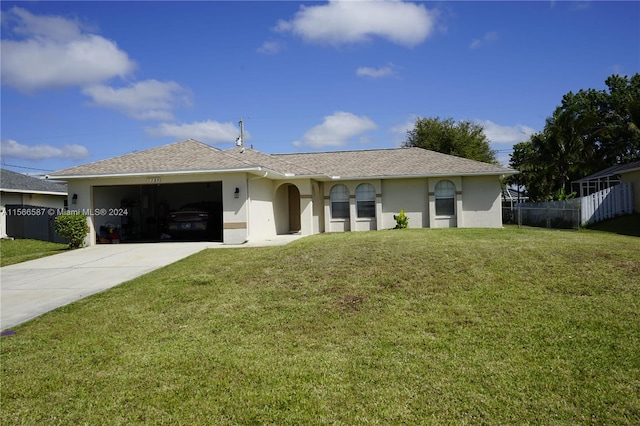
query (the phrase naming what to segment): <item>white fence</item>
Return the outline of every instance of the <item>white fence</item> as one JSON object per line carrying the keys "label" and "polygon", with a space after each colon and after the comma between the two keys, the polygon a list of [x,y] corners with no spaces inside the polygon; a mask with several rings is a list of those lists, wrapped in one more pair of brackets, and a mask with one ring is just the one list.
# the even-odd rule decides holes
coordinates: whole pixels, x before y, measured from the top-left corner
{"label": "white fence", "polygon": [[581,198],[581,224],[593,223],[620,215],[633,214],[633,188],[631,182],[625,182]]}

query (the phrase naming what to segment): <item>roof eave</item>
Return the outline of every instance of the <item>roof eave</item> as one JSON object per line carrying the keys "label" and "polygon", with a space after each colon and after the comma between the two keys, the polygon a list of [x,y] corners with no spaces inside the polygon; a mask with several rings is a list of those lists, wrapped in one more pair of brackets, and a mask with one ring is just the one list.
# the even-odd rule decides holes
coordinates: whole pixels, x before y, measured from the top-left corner
{"label": "roof eave", "polygon": [[623,174],[635,172],[640,171],[640,167],[636,167],[636,168],[627,169],[623,170],[620,171],[619,174]]}
{"label": "roof eave", "polygon": [[283,180],[292,179],[290,180],[297,179],[314,179],[320,181],[330,181],[332,177],[322,174],[292,174],[287,173],[283,174],[280,174],[280,179],[285,179]]}
{"label": "roof eave", "polygon": [[13,193],[34,194],[43,195],[47,195],[66,196],[68,195],[68,191],[53,192],[55,191],[42,191],[34,190],[18,189],[14,189],[0,188],[0,191],[4,192]]}
{"label": "roof eave", "polygon": [[423,174],[401,175],[380,175],[358,176],[328,176],[328,180],[332,181],[341,180],[354,180],[377,179],[407,179],[439,177],[468,176],[499,176],[503,177],[518,174],[521,172],[514,170],[504,170],[506,171],[482,172],[450,173],[446,172],[440,173]]}
{"label": "roof eave", "polygon": [[211,169],[199,170],[162,171],[139,172],[121,173],[108,173],[68,175],[56,175],[54,174],[45,176],[46,179],[59,180],[88,179],[93,178],[111,178],[134,177],[157,176],[168,176],[197,174],[218,173],[251,172],[258,172],[266,170],[262,167],[247,167],[245,168]]}

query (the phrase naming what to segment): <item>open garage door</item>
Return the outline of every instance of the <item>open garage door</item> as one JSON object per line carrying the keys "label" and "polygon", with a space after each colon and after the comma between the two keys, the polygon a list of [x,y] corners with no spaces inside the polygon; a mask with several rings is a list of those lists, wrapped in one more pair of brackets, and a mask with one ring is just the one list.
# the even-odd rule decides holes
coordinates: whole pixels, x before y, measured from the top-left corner
{"label": "open garage door", "polygon": [[115,242],[172,241],[223,241],[223,230],[222,182],[195,182],[189,183],[134,185],[94,186],[93,191],[93,200],[94,222],[98,242],[106,243]]}

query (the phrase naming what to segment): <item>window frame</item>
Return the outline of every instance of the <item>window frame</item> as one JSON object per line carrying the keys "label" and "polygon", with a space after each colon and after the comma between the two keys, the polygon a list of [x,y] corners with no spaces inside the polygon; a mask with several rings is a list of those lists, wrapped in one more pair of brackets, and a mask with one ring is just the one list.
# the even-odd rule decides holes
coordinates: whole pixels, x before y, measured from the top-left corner
{"label": "window frame", "polygon": [[[342,184],[336,184],[331,188],[329,193],[330,201],[330,209],[331,219],[342,220],[350,220],[350,196],[349,191],[346,185]],[[342,215],[336,215],[336,210],[338,210],[338,212],[343,212]],[[336,209],[336,206],[336,205],[340,205],[340,209]],[[340,198],[336,197],[340,196]]]}
{"label": "window frame", "polygon": [[[356,210],[357,218],[362,219],[376,219],[376,191],[374,186],[369,183],[361,183],[356,188]],[[367,196],[363,200],[363,195]]]}
{"label": "window frame", "polygon": [[[436,183],[434,190],[435,208],[435,217],[456,217],[456,188],[454,183],[449,180],[441,180]],[[445,184],[449,188],[442,188]]]}

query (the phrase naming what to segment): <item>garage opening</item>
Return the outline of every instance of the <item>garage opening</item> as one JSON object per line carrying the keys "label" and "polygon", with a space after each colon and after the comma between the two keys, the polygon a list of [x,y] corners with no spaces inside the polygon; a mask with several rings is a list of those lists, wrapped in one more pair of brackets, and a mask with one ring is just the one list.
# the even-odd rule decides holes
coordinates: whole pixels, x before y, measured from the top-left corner
{"label": "garage opening", "polygon": [[211,241],[222,242],[223,236],[222,182],[198,182],[190,183],[135,185],[94,186],[93,191],[94,224],[96,231],[97,243],[171,241]]}

